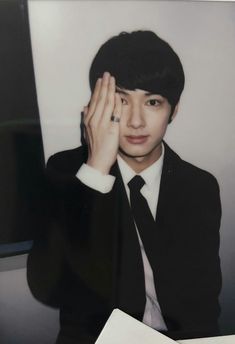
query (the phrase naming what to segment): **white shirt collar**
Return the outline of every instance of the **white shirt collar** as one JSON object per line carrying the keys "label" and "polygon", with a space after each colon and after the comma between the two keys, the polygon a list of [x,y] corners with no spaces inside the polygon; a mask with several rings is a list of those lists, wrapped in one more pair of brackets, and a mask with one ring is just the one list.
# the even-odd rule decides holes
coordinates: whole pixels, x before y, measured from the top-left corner
{"label": "white shirt collar", "polygon": [[[151,190],[156,184],[158,179],[160,179],[162,170],[165,151],[164,145],[162,143],[162,153],[158,160],[151,165],[140,173],[137,175],[139,175],[144,179],[146,187]],[[118,163],[124,183],[127,185],[132,178],[137,174],[121,157],[122,156],[118,155],[117,158]]]}

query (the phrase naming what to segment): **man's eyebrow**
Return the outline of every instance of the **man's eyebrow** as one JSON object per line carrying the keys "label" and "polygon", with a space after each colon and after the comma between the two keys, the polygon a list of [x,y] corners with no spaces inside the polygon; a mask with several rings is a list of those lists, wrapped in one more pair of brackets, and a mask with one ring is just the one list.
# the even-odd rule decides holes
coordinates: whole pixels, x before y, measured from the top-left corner
{"label": "man's eyebrow", "polygon": [[[116,92],[121,94],[129,96],[128,95],[130,94],[122,89],[116,88]],[[144,96],[159,95],[158,93],[150,92],[146,92],[145,91]]]}
{"label": "man's eyebrow", "polygon": [[155,92],[147,92],[146,91],[145,96],[157,95],[159,96],[161,95]]}
{"label": "man's eyebrow", "polygon": [[128,93],[121,89],[116,88],[116,92],[121,94],[128,95],[130,95]]}

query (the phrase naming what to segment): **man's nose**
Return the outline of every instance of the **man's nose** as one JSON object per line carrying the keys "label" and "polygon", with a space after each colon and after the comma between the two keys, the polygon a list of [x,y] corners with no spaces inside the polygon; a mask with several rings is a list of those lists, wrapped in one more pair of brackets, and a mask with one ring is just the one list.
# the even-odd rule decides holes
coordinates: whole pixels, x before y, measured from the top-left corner
{"label": "man's nose", "polygon": [[130,108],[128,117],[127,126],[129,127],[136,128],[143,127],[145,124],[143,114],[141,110],[140,106],[136,105],[132,105]]}

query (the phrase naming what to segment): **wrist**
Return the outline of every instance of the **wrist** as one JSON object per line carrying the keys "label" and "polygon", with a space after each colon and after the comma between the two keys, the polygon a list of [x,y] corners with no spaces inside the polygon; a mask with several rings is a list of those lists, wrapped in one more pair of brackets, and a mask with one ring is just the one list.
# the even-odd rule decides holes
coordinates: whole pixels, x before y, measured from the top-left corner
{"label": "wrist", "polygon": [[89,166],[100,172],[100,173],[104,175],[108,175],[110,171],[110,168],[112,167],[107,167],[109,166],[103,164],[99,161],[96,161],[92,159],[88,159],[86,163]]}

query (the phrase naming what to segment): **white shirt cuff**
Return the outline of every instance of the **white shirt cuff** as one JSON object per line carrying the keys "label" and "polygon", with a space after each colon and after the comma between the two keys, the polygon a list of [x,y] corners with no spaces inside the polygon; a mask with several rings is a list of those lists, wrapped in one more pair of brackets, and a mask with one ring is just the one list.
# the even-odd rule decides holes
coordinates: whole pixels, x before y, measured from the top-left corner
{"label": "white shirt cuff", "polygon": [[113,185],[115,181],[115,177],[111,175],[105,175],[100,172],[94,168],[84,163],[80,168],[77,173],[76,176],[82,183],[93,189],[102,193],[107,193],[111,191],[113,187]]}

